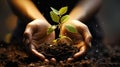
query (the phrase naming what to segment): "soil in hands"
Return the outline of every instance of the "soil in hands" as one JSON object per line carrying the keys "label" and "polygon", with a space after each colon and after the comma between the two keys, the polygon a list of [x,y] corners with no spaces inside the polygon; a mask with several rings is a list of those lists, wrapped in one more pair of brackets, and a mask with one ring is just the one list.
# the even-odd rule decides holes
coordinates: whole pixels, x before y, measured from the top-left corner
{"label": "soil in hands", "polygon": [[67,45],[65,42],[64,44],[60,44],[54,45],[46,44],[40,45],[38,49],[37,50],[41,53],[45,55],[48,59],[55,58],[56,58],[57,62],[58,61],[62,60],[63,61],[70,57],[72,57],[75,53],[79,51],[78,48],[75,47],[71,45]]}

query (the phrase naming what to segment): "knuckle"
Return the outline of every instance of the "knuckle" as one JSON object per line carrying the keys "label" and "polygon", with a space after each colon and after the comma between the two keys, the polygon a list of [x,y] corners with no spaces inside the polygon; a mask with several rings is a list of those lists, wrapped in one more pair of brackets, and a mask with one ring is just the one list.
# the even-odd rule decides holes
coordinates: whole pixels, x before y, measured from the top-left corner
{"label": "knuckle", "polygon": [[82,26],[84,30],[88,30],[88,26],[84,24]]}
{"label": "knuckle", "polygon": [[92,35],[90,34],[87,36],[88,42],[91,42],[92,39]]}
{"label": "knuckle", "polygon": [[90,33],[89,37],[90,41],[92,39],[92,35]]}
{"label": "knuckle", "polygon": [[87,37],[88,39],[92,39],[92,35],[90,33]]}

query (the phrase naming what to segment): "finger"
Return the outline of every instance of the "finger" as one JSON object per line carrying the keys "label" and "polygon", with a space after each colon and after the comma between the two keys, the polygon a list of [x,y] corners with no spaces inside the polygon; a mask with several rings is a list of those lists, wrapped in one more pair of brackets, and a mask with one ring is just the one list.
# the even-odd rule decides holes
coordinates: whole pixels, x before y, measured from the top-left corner
{"label": "finger", "polygon": [[23,38],[23,43],[26,45],[30,44],[31,40],[31,37],[29,33],[24,33]]}
{"label": "finger", "polygon": [[91,43],[92,36],[88,28],[85,24],[81,23],[81,24],[78,29],[79,33],[82,33],[84,39],[86,44],[88,45],[92,44]]}
{"label": "finger", "polygon": [[51,58],[50,60],[52,63],[56,63],[56,59],[55,58]]}
{"label": "finger", "polygon": [[23,43],[27,45],[28,43],[29,45],[32,39],[32,31],[30,26],[27,26],[24,32],[23,37]]}
{"label": "finger", "polygon": [[63,67],[64,67],[64,62],[63,61],[59,61],[60,65]]}
{"label": "finger", "polygon": [[45,64],[49,63],[49,61],[50,60],[46,59],[44,61]]}
{"label": "finger", "polygon": [[47,61],[45,59],[45,57],[42,53],[38,52],[35,48],[35,46],[31,45],[30,46],[30,50],[32,53],[34,55],[39,58],[43,61]]}
{"label": "finger", "polygon": [[75,53],[73,57],[75,59],[79,58],[80,56],[84,55],[87,50],[87,47],[85,45],[81,47],[79,52]]}
{"label": "finger", "polygon": [[74,59],[75,58],[68,58],[67,61],[67,63],[71,63]]}

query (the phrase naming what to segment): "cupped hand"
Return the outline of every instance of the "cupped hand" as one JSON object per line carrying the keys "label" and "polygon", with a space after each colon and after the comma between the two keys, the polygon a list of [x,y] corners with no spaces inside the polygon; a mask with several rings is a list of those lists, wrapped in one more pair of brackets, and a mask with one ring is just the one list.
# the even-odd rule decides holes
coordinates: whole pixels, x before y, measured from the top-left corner
{"label": "cupped hand", "polygon": [[[79,49],[79,52],[75,53],[73,56],[73,58],[69,58],[68,57],[67,62],[70,62],[74,60],[75,59],[77,59],[81,56],[85,54],[88,48],[91,44],[91,39],[92,37],[90,32],[87,26],[83,23],[78,20],[71,20],[67,21],[67,22],[62,24],[60,31],[60,35],[63,35],[68,37],[72,39],[73,43],[73,45]],[[77,32],[75,33],[70,32],[66,29],[66,25],[69,25],[67,24],[74,26],[76,28]]]}
{"label": "cupped hand", "polygon": [[45,20],[41,20],[38,19],[34,20],[32,22],[28,23],[24,32],[23,39],[24,44],[29,48],[27,50],[33,54],[34,55],[38,57],[43,61],[47,61],[46,62],[48,61],[45,56],[36,50],[37,46],[38,45],[46,43],[48,43],[52,42],[55,38],[55,32],[50,33],[52,34],[47,34],[47,30],[51,25]]}

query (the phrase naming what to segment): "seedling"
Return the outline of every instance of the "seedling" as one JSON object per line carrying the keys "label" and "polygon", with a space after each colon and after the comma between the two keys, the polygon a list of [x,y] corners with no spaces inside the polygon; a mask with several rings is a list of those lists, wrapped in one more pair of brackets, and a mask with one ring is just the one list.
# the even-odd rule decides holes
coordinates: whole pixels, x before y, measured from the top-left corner
{"label": "seedling", "polygon": [[[51,18],[55,23],[59,23],[57,25],[52,25],[51,27],[48,28],[48,30],[47,30],[47,34],[49,34],[52,33],[58,27],[59,30],[61,27],[62,24],[69,20],[68,19],[70,18],[69,15],[65,15],[68,9],[67,5],[66,7],[63,7],[58,10],[55,9],[56,8],[50,7],[52,11],[50,11],[50,16],[51,16]],[[73,25],[68,24],[65,27],[68,31],[72,33],[77,33],[77,31],[76,28]],[[66,37],[66,36],[61,36],[61,35],[59,35],[60,38]],[[57,39],[53,41],[56,42]],[[68,38],[68,37],[67,37]],[[70,39],[70,38],[69,38]]]}

